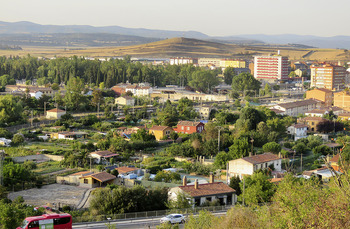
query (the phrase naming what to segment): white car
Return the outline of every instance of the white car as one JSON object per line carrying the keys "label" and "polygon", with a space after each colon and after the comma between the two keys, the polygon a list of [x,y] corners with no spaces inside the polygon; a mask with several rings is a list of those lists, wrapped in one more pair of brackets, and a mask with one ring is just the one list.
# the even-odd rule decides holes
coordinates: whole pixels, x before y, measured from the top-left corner
{"label": "white car", "polygon": [[172,224],[181,223],[185,223],[185,219],[184,215],[180,214],[172,214],[168,215],[160,219],[160,223],[166,223],[168,222]]}

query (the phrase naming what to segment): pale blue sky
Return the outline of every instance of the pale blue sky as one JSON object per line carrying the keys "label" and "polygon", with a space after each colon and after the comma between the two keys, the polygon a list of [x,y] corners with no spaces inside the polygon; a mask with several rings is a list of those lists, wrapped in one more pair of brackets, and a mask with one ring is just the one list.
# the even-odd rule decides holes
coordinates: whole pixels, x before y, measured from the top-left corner
{"label": "pale blue sky", "polygon": [[14,22],[19,21],[29,21],[41,24],[66,25],[81,25],[106,26],[115,25],[132,28],[164,29],[169,30],[193,30],[205,33],[212,36],[223,36],[245,34],[292,34],[326,36],[350,35],[350,31],[347,26],[350,18],[350,0],[337,0],[333,1],[319,0],[205,0],[198,1],[190,0],[176,0],[172,1],[164,0],[44,0],[4,0],[0,7],[0,21]]}

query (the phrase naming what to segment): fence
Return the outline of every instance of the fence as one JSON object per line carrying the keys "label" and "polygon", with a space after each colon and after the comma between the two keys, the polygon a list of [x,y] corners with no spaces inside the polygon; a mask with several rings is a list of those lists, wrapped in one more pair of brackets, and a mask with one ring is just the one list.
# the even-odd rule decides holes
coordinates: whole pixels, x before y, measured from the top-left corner
{"label": "fence", "polygon": [[167,215],[172,213],[191,214],[195,214],[199,212],[204,210],[212,212],[226,211],[234,206],[230,205],[226,205],[224,206],[217,206],[201,207],[182,209],[171,209],[155,211],[139,212],[127,213],[119,214],[107,215],[87,216],[73,217],[73,223],[95,222],[108,220],[107,219],[109,218],[109,220],[117,220],[141,218],[153,218]]}

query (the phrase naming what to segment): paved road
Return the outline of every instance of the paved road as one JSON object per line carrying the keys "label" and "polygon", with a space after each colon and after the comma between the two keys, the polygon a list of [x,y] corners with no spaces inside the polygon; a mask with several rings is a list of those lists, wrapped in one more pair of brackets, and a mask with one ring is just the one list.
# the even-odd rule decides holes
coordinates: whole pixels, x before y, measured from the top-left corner
{"label": "paved road", "polygon": [[[81,224],[74,224],[73,227],[75,229],[87,229],[85,228],[94,229],[92,228],[100,229],[104,229],[108,228],[108,224],[110,223],[110,225],[115,225],[117,229],[154,229],[157,227],[156,226],[160,225],[160,219],[163,217],[156,217],[152,218],[135,219],[129,220],[119,220],[113,221],[107,222],[109,221],[91,223]],[[226,215],[226,211],[222,212],[213,213],[213,215],[217,216],[221,216]],[[184,225],[180,225],[180,229],[184,228]]]}

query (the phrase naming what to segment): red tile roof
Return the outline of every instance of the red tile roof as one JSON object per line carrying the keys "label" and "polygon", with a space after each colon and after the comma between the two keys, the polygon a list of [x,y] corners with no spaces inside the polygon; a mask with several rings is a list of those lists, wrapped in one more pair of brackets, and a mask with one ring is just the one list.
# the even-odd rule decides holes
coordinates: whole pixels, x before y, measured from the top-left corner
{"label": "red tile roof", "polygon": [[106,172],[101,172],[99,173],[93,174],[86,176],[79,177],[81,178],[79,179],[90,177],[99,181],[102,182],[110,181],[111,180],[116,179],[116,176],[110,174]]}
{"label": "red tile roof", "polygon": [[331,162],[336,162],[336,164],[339,160],[340,156],[340,154],[338,154],[336,155],[329,160]]}
{"label": "red tile roof", "polygon": [[122,174],[130,172],[137,170],[139,170],[139,168],[133,167],[117,167],[119,168],[114,168],[119,172],[117,173]]}
{"label": "red tile roof", "polygon": [[166,129],[166,128],[170,128],[172,127],[164,126],[154,126],[148,130],[157,130],[162,131]]}
{"label": "red tile roof", "polygon": [[198,189],[195,189],[195,186],[193,185],[180,186],[178,187],[191,196],[194,197],[206,196],[210,196],[220,194],[226,194],[233,193],[236,191],[227,185],[221,182],[213,182],[215,183],[199,184],[198,185]]}
{"label": "red tile roof", "polygon": [[64,112],[66,111],[62,110],[56,108],[54,109],[49,110],[46,112],[56,112],[56,113],[60,112]]}
{"label": "red tile roof", "polygon": [[327,119],[320,117],[304,117],[306,118],[302,118],[301,121],[326,121]]}
{"label": "red tile roof", "polygon": [[178,125],[183,126],[197,126],[202,122],[187,121],[179,121],[177,125],[180,126]]}
{"label": "red tile roof", "polygon": [[258,164],[263,163],[280,159],[279,157],[271,153],[266,153],[257,155],[254,156],[241,158],[244,160],[250,163],[254,164]]}

